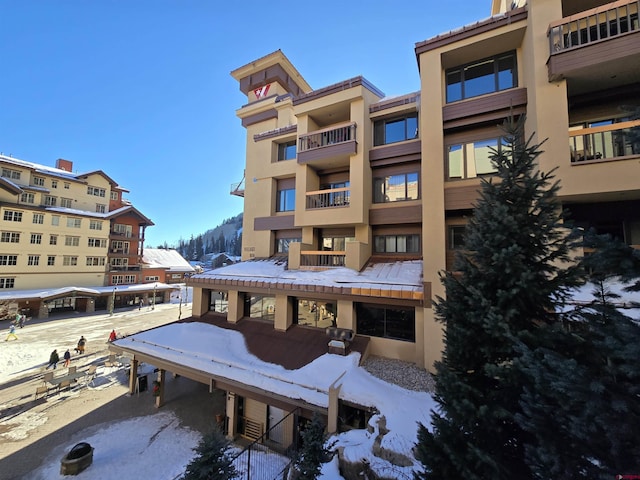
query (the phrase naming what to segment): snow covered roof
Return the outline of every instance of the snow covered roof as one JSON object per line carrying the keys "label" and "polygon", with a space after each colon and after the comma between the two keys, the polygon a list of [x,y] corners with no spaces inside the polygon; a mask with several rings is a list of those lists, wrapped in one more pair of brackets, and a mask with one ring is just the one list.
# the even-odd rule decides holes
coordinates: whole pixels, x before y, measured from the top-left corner
{"label": "snow covered roof", "polygon": [[78,295],[99,296],[108,293],[112,293],[115,289],[120,293],[133,293],[143,291],[148,291],[155,286],[155,290],[172,290],[178,288],[177,286],[161,283],[154,283],[152,284],[139,284],[108,286],[82,287],[72,286],[48,289],[10,290],[0,292],[0,302],[7,301],[30,299],[45,299],[63,296],[74,295]]}
{"label": "snow covered roof", "polygon": [[186,272],[191,273],[196,271],[175,249],[162,249],[146,248],[143,253],[143,258],[142,260],[146,268],[166,268],[168,272]]}
{"label": "snow covered roof", "polygon": [[221,286],[228,285],[287,288],[295,289],[304,287],[306,291],[313,290],[344,295],[356,295],[406,299],[423,301],[424,291],[422,280],[422,271],[423,265],[421,260],[414,260],[370,263],[366,268],[359,272],[345,267],[334,268],[321,271],[297,270],[286,270],[284,261],[271,259],[241,262],[192,276],[188,283],[194,286],[210,284]]}

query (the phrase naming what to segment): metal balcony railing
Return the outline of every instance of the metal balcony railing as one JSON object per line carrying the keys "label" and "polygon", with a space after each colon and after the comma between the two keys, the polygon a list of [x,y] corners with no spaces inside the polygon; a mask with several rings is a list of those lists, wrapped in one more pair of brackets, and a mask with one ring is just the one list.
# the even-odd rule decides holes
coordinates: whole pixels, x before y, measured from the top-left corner
{"label": "metal balcony railing", "polygon": [[638,13],[640,9],[640,0],[619,0],[562,19],[549,25],[548,34],[550,50],[551,55],[557,54],[568,49],[576,48],[633,31],[637,31],[640,27],[638,17]]}
{"label": "metal balcony railing", "polygon": [[346,251],[302,251],[300,257],[300,267],[306,269],[325,269],[345,266]]}
{"label": "metal balcony railing", "polygon": [[328,208],[349,206],[350,200],[350,190],[347,186],[342,188],[306,192],[306,209]]}
{"label": "metal balcony railing", "polygon": [[640,155],[640,120],[633,120],[624,122],[588,128],[581,128],[569,131],[569,137],[572,164],[592,160],[601,160]]}
{"label": "metal balcony railing", "polygon": [[316,131],[306,134],[300,136],[298,142],[298,153],[331,145],[343,143],[355,140],[356,123],[351,123],[351,124],[339,126]]}

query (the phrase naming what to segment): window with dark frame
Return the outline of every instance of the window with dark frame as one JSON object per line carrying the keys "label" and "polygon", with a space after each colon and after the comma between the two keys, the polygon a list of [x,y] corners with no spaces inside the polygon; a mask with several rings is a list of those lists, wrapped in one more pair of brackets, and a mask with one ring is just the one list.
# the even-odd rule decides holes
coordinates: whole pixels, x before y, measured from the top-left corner
{"label": "window with dark frame", "polygon": [[396,307],[370,304],[356,303],[356,314],[357,334],[404,341],[415,342],[415,310],[411,308]]}
{"label": "window with dark frame", "polygon": [[387,119],[381,119],[374,122],[374,146],[384,145],[403,141],[418,138],[418,117],[416,112],[399,117],[395,117]]}
{"label": "window with dark frame", "polygon": [[482,95],[517,87],[517,67],[516,52],[512,51],[484,59],[450,69],[446,71],[446,101],[449,103]]}
{"label": "window with dark frame", "polygon": [[291,141],[278,144],[278,155],[277,160],[282,161],[295,159],[297,154],[296,145],[296,141],[295,140]]}
{"label": "window with dark frame", "polygon": [[407,234],[405,235],[374,235],[374,253],[420,253],[420,235],[416,234]]}
{"label": "window with dark frame", "polygon": [[277,190],[276,210],[277,212],[294,211],[295,209],[295,188],[288,188],[288,189]]}
{"label": "window with dark frame", "polygon": [[414,200],[419,199],[419,172],[413,172],[411,173],[404,173],[389,175],[382,177],[374,177],[373,181],[374,199],[374,203],[387,203],[399,201]]}

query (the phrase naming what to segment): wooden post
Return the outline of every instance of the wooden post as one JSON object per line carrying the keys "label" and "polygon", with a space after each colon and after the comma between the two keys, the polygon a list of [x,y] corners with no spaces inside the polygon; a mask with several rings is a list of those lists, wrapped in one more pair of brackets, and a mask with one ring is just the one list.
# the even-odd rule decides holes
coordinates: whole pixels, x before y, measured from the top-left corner
{"label": "wooden post", "polygon": [[165,381],[166,375],[165,377],[166,370],[160,369],[157,373],[157,380],[160,385],[159,390],[159,394],[156,396],[155,403],[156,408],[160,408],[164,403],[164,399]]}
{"label": "wooden post", "polygon": [[130,365],[129,390],[129,394],[132,395],[135,393],[137,385],[137,379],[138,361],[135,357],[131,360]]}

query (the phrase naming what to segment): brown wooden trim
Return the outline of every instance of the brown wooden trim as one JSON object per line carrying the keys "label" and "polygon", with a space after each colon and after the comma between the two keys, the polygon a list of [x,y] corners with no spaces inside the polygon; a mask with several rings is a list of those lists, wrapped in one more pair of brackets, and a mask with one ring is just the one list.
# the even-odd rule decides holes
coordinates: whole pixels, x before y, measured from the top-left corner
{"label": "brown wooden trim", "polygon": [[295,187],[295,177],[290,177],[292,178],[287,178],[277,179],[277,190],[281,190],[294,189]]}
{"label": "brown wooden trim", "polygon": [[297,132],[297,125],[291,125],[260,133],[253,136],[254,143],[256,142],[281,136]]}
{"label": "brown wooden trim", "polygon": [[417,204],[405,206],[397,206],[390,203],[388,208],[378,208],[369,210],[369,224],[373,226],[378,225],[382,225],[414,223],[418,223],[422,221],[422,205],[421,202],[417,203]]}
{"label": "brown wooden trim", "polygon": [[272,119],[276,119],[278,116],[276,109],[270,109],[263,112],[258,113],[254,115],[249,116],[242,119],[242,126],[245,127],[268,120]]}
{"label": "brown wooden trim", "polygon": [[[524,86],[468,99],[448,104],[443,107],[443,121],[445,128],[450,127],[447,123],[493,112],[522,106],[527,104],[527,90]],[[467,122],[475,124],[478,120]]]}
{"label": "brown wooden trim", "polygon": [[363,77],[359,76],[310,92],[299,96],[293,100],[293,105],[296,106],[335,93],[356,87],[362,87],[368,89],[377,96],[381,98],[385,96],[383,92],[378,89]]}
{"label": "brown wooden trim", "polygon": [[357,153],[357,142],[354,140],[312,149],[297,153],[297,160],[299,164],[304,164],[331,157],[345,155],[352,155]]}
{"label": "brown wooden trim", "polygon": [[284,215],[282,216],[258,217],[254,218],[254,230],[258,231],[275,230],[292,229],[294,226],[294,215]]}
{"label": "brown wooden trim", "polygon": [[408,225],[382,226],[377,226],[372,229],[372,236],[397,235],[417,234],[421,235],[422,231],[420,224],[406,224]]}
{"label": "brown wooden trim", "polygon": [[432,295],[432,282],[423,282],[424,302],[424,307],[427,308],[432,308],[433,306]]}
{"label": "brown wooden trim", "polygon": [[369,112],[372,113],[394,108],[400,106],[414,104],[418,104],[420,100],[420,92],[418,91],[399,97],[394,98],[390,100],[384,100],[371,105],[369,106]]}
{"label": "brown wooden trim", "polygon": [[279,64],[275,64],[259,71],[253,73],[239,80],[239,85],[240,89],[246,96],[251,91],[257,88],[271,83],[276,82],[283,86],[286,90],[296,96],[302,95],[304,91],[287,73],[283,67]]}
{"label": "brown wooden trim", "polygon": [[445,147],[452,145],[469,143],[477,141],[500,137],[505,134],[498,125],[493,126],[470,129],[458,132],[445,134],[444,139],[444,143]]}
{"label": "brown wooden trim", "polygon": [[384,176],[391,175],[406,173],[420,173],[421,169],[421,164],[418,162],[413,162],[409,163],[394,164],[379,168],[372,168],[372,178],[379,178]]}
{"label": "brown wooden trim", "polygon": [[323,238],[334,237],[348,236],[352,237],[355,236],[355,227],[337,227],[333,228],[325,228],[321,229],[321,235]]}
{"label": "brown wooden trim", "polygon": [[473,185],[455,186],[448,186],[444,191],[444,196],[445,210],[464,210],[473,208],[473,205],[478,198],[481,187],[479,180],[478,183]]}
{"label": "brown wooden trim", "polygon": [[369,161],[373,163],[373,162],[386,159],[408,156],[409,155],[421,155],[421,139],[406,141],[393,144],[375,147],[369,150]]}
{"label": "brown wooden trim", "polygon": [[521,7],[505,13],[501,16],[495,16],[483,21],[477,22],[432,38],[416,44],[415,49],[416,58],[421,54],[452,44],[471,37],[522,21],[527,20],[528,14],[526,7]]}
{"label": "brown wooden trim", "polygon": [[571,78],[582,69],[589,68],[594,68],[609,61],[626,59],[632,62],[640,55],[640,30],[635,30],[624,34],[570,49],[561,51],[549,57],[548,63],[548,77],[551,82],[566,78]]}
{"label": "brown wooden trim", "polygon": [[302,230],[300,229],[287,229],[283,230],[279,230],[275,232],[275,237],[276,239],[285,238],[298,238],[302,237]]}

